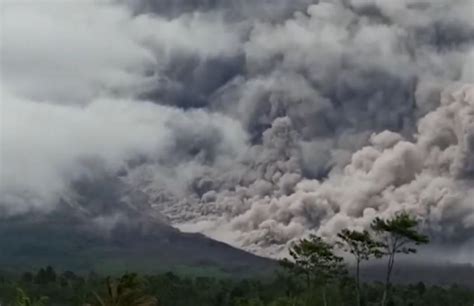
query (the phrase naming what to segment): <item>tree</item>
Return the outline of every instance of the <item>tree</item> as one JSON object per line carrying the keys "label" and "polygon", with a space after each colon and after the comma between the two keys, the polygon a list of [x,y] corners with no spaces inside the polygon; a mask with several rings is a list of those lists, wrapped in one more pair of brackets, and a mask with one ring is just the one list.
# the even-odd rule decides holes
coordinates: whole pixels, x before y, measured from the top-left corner
{"label": "tree", "polygon": [[23,273],[21,278],[22,282],[27,283],[32,283],[34,278],[33,274],[30,272],[26,272],[24,273]]}
{"label": "tree", "polygon": [[41,268],[37,273],[34,278],[35,283],[38,284],[43,284],[47,283],[46,277],[47,278],[45,269],[43,268]]}
{"label": "tree", "polygon": [[57,276],[55,271],[51,266],[47,266],[46,270],[45,271],[45,276],[46,282],[56,282]]}
{"label": "tree", "polygon": [[426,290],[426,286],[423,282],[419,281],[421,282],[418,282],[415,286],[417,292],[419,296],[423,296],[425,294]]}
{"label": "tree", "polygon": [[296,279],[289,273],[286,272],[288,271],[276,271],[275,284],[277,284],[282,287],[282,293],[283,291],[285,296],[289,299],[293,298],[302,292],[304,289],[301,283]]}
{"label": "tree", "polygon": [[324,305],[327,306],[326,291],[325,285],[328,281],[336,279],[346,273],[346,270],[341,257],[337,256],[333,253],[334,245],[324,241],[320,236],[312,235],[307,239],[302,239],[292,246],[289,251],[292,260],[284,259],[279,263],[284,267],[297,275],[304,275],[308,289],[311,289],[314,284],[318,284],[322,285],[322,296]]}
{"label": "tree", "polygon": [[95,294],[97,306],[153,306],[158,305],[157,299],[151,296],[144,294],[142,288],[141,283],[136,274],[124,274],[118,281],[114,281],[109,276],[106,280],[106,295],[102,297],[96,294]]}
{"label": "tree", "polygon": [[406,212],[402,212],[395,215],[392,219],[384,220],[378,217],[373,220],[371,227],[379,237],[380,249],[381,254],[388,257],[387,271],[384,290],[382,298],[381,305],[385,306],[390,292],[391,280],[391,274],[394,266],[396,254],[405,254],[416,253],[416,249],[409,246],[425,244],[429,242],[428,237],[417,232],[418,220]]}
{"label": "tree", "polygon": [[372,257],[379,257],[382,255],[379,249],[382,245],[379,243],[373,240],[369,232],[365,231],[360,232],[355,230],[343,229],[338,235],[340,241],[340,245],[344,251],[351,253],[354,257],[356,262],[356,287],[357,305],[361,305],[360,271],[360,262],[369,260]]}
{"label": "tree", "polygon": [[44,285],[49,283],[56,282],[57,275],[53,268],[51,266],[47,266],[46,269],[42,268],[39,270],[34,278],[35,283]]}

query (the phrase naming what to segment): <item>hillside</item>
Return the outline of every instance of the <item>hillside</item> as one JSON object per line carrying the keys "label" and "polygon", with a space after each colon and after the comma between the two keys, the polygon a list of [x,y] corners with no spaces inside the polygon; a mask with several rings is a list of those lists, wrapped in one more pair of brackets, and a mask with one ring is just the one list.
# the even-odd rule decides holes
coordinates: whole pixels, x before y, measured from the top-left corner
{"label": "hillside", "polygon": [[201,234],[183,233],[169,225],[165,218],[149,207],[141,194],[131,193],[116,178],[103,177],[75,182],[73,187],[75,196],[61,201],[52,212],[40,214],[33,213],[15,217],[5,218],[0,223],[0,270],[29,270],[50,264],[60,269],[70,269],[78,272],[121,273],[127,271],[133,271],[145,273],[183,269],[194,273],[219,274],[241,276],[268,272],[274,265],[273,261],[259,257],[206,237]]}
{"label": "hillside", "polygon": [[51,264],[60,269],[68,269],[76,271],[95,271],[101,273],[118,273],[128,271],[135,271],[143,273],[153,273],[165,270],[173,270],[186,269],[194,273],[214,273],[238,276],[248,276],[269,271],[275,264],[270,260],[255,256],[199,234],[183,233],[167,225],[158,223],[152,226],[138,222],[134,225],[120,225],[105,234],[86,224],[70,218],[58,218],[50,217],[32,220],[16,219],[0,223],[0,264],[4,270],[27,270]]}

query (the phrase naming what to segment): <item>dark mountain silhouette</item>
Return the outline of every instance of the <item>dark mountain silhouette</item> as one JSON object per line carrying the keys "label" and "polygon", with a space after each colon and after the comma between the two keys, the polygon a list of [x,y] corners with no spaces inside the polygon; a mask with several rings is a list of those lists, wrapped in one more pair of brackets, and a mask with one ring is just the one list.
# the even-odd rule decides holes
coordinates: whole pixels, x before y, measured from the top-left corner
{"label": "dark mountain silhouette", "polygon": [[254,273],[264,273],[272,270],[275,264],[272,260],[256,256],[223,243],[211,239],[201,234],[184,233],[170,226],[164,217],[147,205],[145,196],[135,193],[129,193],[119,180],[111,177],[102,177],[77,182],[73,187],[74,193],[67,200],[63,199],[53,212],[45,213],[36,212],[2,220],[0,224],[0,270],[27,270],[47,265],[52,265],[60,269],[70,269],[76,271],[94,271],[108,273],[131,271],[150,273],[181,268],[186,269],[212,270],[238,276],[245,276]]}
{"label": "dark mountain silhouette", "polygon": [[181,268],[194,269],[217,269],[222,272],[238,276],[267,272],[275,265],[271,260],[259,257],[206,237],[200,234],[183,233],[166,224],[141,219],[116,224],[114,228],[106,232],[95,225],[70,216],[66,217],[58,214],[52,214],[46,216],[30,218],[23,217],[4,221],[0,224],[0,264],[3,269],[31,269],[47,265],[78,271],[94,271],[108,273],[131,271],[139,271],[143,273],[149,273]]}

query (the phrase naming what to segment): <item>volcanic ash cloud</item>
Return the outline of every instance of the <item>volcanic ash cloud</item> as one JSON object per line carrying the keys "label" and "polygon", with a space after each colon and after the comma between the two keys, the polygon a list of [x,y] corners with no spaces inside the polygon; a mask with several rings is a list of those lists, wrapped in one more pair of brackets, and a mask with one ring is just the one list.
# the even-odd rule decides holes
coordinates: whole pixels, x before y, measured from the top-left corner
{"label": "volcanic ash cloud", "polygon": [[[281,251],[291,241],[312,231],[327,236],[332,236],[345,227],[366,228],[375,216],[388,217],[401,210],[405,210],[419,217],[425,230],[432,234],[434,241],[441,243],[446,240],[464,242],[469,240],[474,232],[474,131],[474,85],[447,91],[442,95],[440,106],[418,121],[418,132],[409,140],[397,133],[386,131],[371,135],[369,144],[353,154],[350,163],[341,171],[333,171],[327,179],[321,181],[302,178],[298,163],[298,151],[294,146],[293,137],[297,137],[288,118],[277,119],[270,130],[265,132],[263,146],[259,156],[265,156],[266,162],[256,161],[254,168],[258,174],[251,183],[236,187],[235,191],[228,191],[201,198],[201,207],[213,207],[208,215],[196,216],[182,225],[182,229],[197,229],[220,239],[231,240],[238,246],[263,254]],[[204,208],[196,211],[206,212]]]}

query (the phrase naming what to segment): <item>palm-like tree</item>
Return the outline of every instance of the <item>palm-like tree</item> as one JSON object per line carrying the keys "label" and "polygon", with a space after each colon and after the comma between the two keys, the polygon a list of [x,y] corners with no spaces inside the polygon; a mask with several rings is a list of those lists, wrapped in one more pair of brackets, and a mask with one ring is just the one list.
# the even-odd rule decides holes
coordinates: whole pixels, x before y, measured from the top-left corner
{"label": "palm-like tree", "polygon": [[141,283],[136,274],[126,274],[117,280],[112,280],[109,276],[106,280],[106,295],[102,297],[95,293],[96,302],[95,305],[100,306],[155,306],[159,304],[156,298],[143,293]]}
{"label": "palm-like tree", "polygon": [[22,289],[18,288],[17,289],[17,294],[15,304],[17,306],[44,306],[48,303],[48,298],[46,297],[41,297],[37,299],[29,298],[26,294]]}

